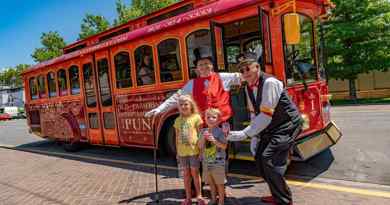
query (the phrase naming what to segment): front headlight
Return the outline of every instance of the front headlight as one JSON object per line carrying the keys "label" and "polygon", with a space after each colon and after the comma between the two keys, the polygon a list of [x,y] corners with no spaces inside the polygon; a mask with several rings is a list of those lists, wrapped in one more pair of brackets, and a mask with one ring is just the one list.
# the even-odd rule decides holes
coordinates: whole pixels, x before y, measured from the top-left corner
{"label": "front headlight", "polygon": [[305,114],[302,114],[301,116],[304,122],[303,121],[303,125],[302,129],[305,130],[309,129],[310,127],[310,121],[309,117]]}

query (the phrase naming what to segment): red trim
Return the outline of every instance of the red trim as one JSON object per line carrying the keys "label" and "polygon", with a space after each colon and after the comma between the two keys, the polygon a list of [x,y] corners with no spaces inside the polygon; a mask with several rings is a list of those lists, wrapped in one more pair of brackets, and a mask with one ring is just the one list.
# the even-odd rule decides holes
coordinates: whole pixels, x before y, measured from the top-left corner
{"label": "red trim", "polygon": [[81,55],[84,55],[106,48],[125,42],[129,41],[155,33],[159,31],[164,30],[191,22],[197,20],[207,17],[218,15],[234,10],[257,3],[258,0],[221,0],[177,16],[160,22],[155,24],[144,27],[122,35],[116,37],[111,40],[86,48],[67,54],[61,56],[38,64],[33,66],[28,70],[23,73],[24,74],[28,73],[34,70],[67,60],[77,57]]}

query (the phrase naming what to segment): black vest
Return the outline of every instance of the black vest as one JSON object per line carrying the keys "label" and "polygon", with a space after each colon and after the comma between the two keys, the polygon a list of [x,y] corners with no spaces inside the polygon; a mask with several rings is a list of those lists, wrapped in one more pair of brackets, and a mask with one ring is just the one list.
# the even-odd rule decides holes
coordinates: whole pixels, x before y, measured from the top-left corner
{"label": "black vest", "polygon": [[[292,123],[298,125],[302,123],[303,121],[300,113],[296,106],[289,97],[286,90],[283,90],[277,105],[275,109],[270,123],[263,131],[259,133],[260,136],[269,135],[278,132],[283,132],[286,124],[290,124]],[[274,76],[268,75],[268,74],[262,73],[259,79],[258,91],[256,100],[253,93],[247,85],[247,93],[249,94],[249,98],[252,104],[257,116],[260,112],[260,107],[262,99],[263,87],[265,80]]]}

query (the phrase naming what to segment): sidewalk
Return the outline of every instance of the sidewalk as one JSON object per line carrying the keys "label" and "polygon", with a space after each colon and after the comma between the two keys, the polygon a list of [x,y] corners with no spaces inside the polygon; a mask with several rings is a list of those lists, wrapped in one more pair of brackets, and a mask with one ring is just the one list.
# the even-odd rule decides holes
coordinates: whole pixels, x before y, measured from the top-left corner
{"label": "sidewalk", "polygon": [[[58,204],[62,205],[81,204],[152,204],[151,199],[154,194],[154,176],[152,167],[133,165],[112,166],[108,163],[100,163],[74,160],[8,149],[0,148],[0,205],[25,204],[39,205],[44,204]],[[345,184],[341,186],[333,183],[317,182],[310,184],[304,182],[289,180],[294,196],[294,204],[305,205],[327,205],[390,204],[390,191],[373,190],[369,187],[354,187],[354,184]],[[236,175],[229,178],[229,185],[227,189],[228,200],[226,204],[239,205],[262,204],[259,200],[259,196],[269,194],[266,185],[259,179]],[[183,197],[183,186],[181,180],[176,178],[176,171],[168,168],[159,168],[159,182],[160,196],[163,200],[161,204],[168,204],[179,205]]]}

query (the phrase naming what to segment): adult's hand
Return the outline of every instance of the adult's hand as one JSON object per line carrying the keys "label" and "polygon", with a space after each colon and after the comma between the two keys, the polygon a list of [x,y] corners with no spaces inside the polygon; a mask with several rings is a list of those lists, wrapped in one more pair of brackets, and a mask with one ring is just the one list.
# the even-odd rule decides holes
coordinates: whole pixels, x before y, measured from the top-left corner
{"label": "adult's hand", "polygon": [[256,154],[258,142],[261,141],[256,137],[252,137],[250,145],[250,150],[253,156],[257,155]]}
{"label": "adult's hand", "polygon": [[151,117],[157,115],[161,112],[161,110],[157,108],[151,110],[148,112],[146,112],[144,116],[147,117]]}
{"label": "adult's hand", "polygon": [[227,140],[230,141],[241,141],[247,138],[248,136],[244,133],[246,132],[240,131],[230,131],[227,137]]}

